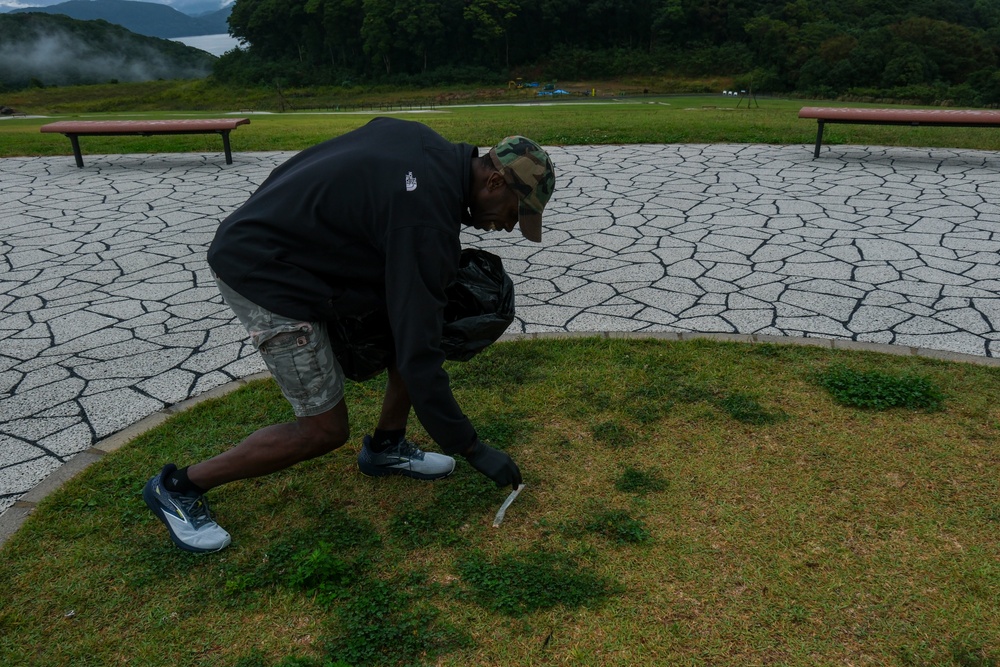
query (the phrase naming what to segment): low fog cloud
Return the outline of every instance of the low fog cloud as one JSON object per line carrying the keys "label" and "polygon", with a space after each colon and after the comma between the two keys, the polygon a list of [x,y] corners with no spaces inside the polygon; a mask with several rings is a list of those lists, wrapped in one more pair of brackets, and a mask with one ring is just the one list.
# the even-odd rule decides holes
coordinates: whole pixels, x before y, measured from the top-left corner
{"label": "low fog cloud", "polygon": [[132,82],[158,79],[199,78],[209,74],[207,69],[178,65],[165,59],[163,54],[148,47],[113,41],[102,43],[99,49],[65,32],[51,32],[23,41],[4,41],[0,46],[0,82],[28,81],[33,78],[47,85],[63,85],[107,82],[113,79],[123,82]]}
{"label": "low fog cloud", "polygon": [[[137,0],[135,1],[150,2],[168,5],[180,11],[187,13],[203,13],[213,11],[227,7],[233,4],[235,0]],[[0,0],[0,12],[35,7],[44,7],[62,3],[67,0]]]}
{"label": "low fog cloud", "polygon": [[[56,4],[55,2],[51,3],[37,2],[28,2],[6,1],[0,0],[0,12],[5,12],[20,9],[43,6],[47,6],[47,4]],[[58,3],[64,0],[57,0]]]}

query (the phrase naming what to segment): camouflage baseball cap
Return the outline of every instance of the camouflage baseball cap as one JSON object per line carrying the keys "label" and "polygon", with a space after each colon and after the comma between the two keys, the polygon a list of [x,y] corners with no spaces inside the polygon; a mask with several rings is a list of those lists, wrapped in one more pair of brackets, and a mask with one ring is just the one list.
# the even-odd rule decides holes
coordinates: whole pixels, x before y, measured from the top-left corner
{"label": "camouflage baseball cap", "polygon": [[494,165],[517,195],[520,201],[519,210],[519,225],[522,233],[527,239],[537,242],[541,241],[541,222],[543,209],[553,193],[555,182],[554,168],[548,155],[537,143],[523,136],[511,136],[504,139],[488,152]]}

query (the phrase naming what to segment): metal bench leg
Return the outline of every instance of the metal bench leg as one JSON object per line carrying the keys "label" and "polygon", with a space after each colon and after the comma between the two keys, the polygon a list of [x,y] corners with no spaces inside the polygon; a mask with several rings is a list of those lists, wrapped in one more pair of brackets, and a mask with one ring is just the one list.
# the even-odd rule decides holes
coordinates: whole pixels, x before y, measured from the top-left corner
{"label": "metal bench leg", "polygon": [[229,131],[222,131],[221,133],[222,135],[225,153],[226,160],[226,164],[232,164],[233,162],[231,152],[231,148],[229,136]]}
{"label": "metal bench leg", "polygon": [[818,128],[816,141],[814,155],[814,159],[819,157],[823,133],[824,127],[824,120],[818,120]]}
{"label": "metal bench leg", "polygon": [[77,167],[82,169],[83,165],[82,155],[79,143],[78,136],[74,134],[67,135],[71,142]]}

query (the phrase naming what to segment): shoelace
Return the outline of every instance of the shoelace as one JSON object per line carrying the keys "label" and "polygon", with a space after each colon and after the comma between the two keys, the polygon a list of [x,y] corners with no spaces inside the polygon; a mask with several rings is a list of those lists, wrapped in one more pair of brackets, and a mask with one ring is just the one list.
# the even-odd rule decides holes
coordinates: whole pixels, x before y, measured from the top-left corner
{"label": "shoelace", "polygon": [[189,516],[193,526],[197,528],[212,521],[207,501],[201,496],[187,496],[181,495],[176,499],[186,514]]}
{"label": "shoelace", "polygon": [[423,452],[411,441],[404,439],[399,443],[397,452],[400,458],[407,458],[421,460],[423,459]]}

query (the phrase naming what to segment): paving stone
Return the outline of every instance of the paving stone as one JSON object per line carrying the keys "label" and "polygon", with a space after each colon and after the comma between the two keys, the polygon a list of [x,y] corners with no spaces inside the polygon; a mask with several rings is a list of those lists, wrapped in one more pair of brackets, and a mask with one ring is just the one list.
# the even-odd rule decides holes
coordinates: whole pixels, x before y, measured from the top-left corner
{"label": "paving stone", "polygon": [[560,296],[550,299],[549,303],[556,305],[560,305],[573,306],[583,308],[589,305],[594,305],[604,303],[616,295],[616,290],[608,284],[592,283],[587,283]]}
{"label": "paving stone", "polygon": [[915,250],[908,246],[896,241],[884,239],[858,239],[856,244],[864,260],[888,261],[893,260],[912,259],[916,258],[917,254]]}
{"label": "paving stone", "polygon": [[751,333],[756,333],[773,326],[775,322],[775,312],[769,308],[745,309],[734,309],[730,308],[725,311],[723,317],[736,331]]}
{"label": "paving stone", "polygon": [[985,335],[995,332],[989,322],[982,313],[972,308],[967,307],[950,310],[938,311],[935,318],[950,324],[960,330],[974,334]]}
{"label": "paving stone", "polygon": [[58,457],[67,458],[77,454],[88,447],[93,441],[93,434],[89,425],[83,421],[81,417],[73,422],[70,426],[39,440],[39,444]]}
{"label": "paving stone", "polygon": [[[945,352],[954,352],[981,357],[986,353],[987,342],[981,337],[961,332],[952,332],[946,336],[921,334],[909,335],[905,334],[897,335],[894,341],[895,344]],[[947,340],[947,345],[943,343]]]}
{"label": "paving stone", "polygon": [[174,368],[144,380],[135,385],[139,389],[169,406],[189,398],[191,389],[198,375],[191,371]]}
{"label": "paving stone", "polygon": [[640,282],[647,284],[660,279],[664,274],[664,268],[658,264],[634,264],[606,270],[593,272],[591,278],[597,281],[612,285],[633,282]]}
{"label": "paving stone", "polygon": [[850,263],[837,260],[821,253],[809,252],[803,252],[786,259],[784,266],[776,271],[788,276],[797,276],[817,278],[824,278],[832,280],[851,280],[854,268]]}
{"label": "paving stone", "polygon": [[892,330],[894,326],[910,319],[913,315],[895,308],[867,305],[862,305],[851,315],[847,326],[851,331],[859,334]]}
{"label": "paving stone", "polygon": [[738,291],[739,287],[731,282],[704,276],[695,280],[695,281],[705,292],[723,295]]}
{"label": "paving stone", "polygon": [[[15,463],[0,468],[0,487],[5,495],[10,494],[24,494],[28,492],[53,471],[59,468],[62,461],[56,457],[45,455],[27,459],[22,459]],[[13,505],[14,499],[10,499],[10,504]]]}
{"label": "paving stone", "polygon": [[79,398],[79,403],[83,408],[87,420],[93,430],[95,437],[101,438],[116,432],[165,406],[162,402],[141,394],[130,388],[122,388]]}
{"label": "paving stone", "polygon": [[912,335],[920,336],[953,333],[957,331],[957,327],[946,322],[941,321],[935,317],[925,316],[919,314],[893,327],[891,330],[899,336]]}
{"label": "paving stone", "polygon": [[192,395],[196,396],[208,391],[218,388],[230,382],[233,378],[220,371],[214,371],[198,378],[192,390]]}
{"label": "paving stone", "polygon": [[242,378],[266,371],[266,367],[261,357],[254,352],[252,355],[246,355],[242,356],[236,361],[227,365],[222,369],[223,373],[229,377]]}
{"label": "paving stone", "polygon": [[942,293],[942,285],[922,282],[918,280],[899,280],[881,285],[882,289],[888,291],[911,297],[919,297],[938,298]]}
{"label": "paving stone", "polygon": [[959,274],[939,269],[934,268],[929,267],[919,267],[905,271],[904,273],[907,278],[914,279],[922,283],[928,283],[944,285],[960,285],[964,286],[971,285],[974,281]]}
{"label": "paving stone", "polygon": [[851,338],[853,334],[841,322],[825,316],[799,316],[778,314],[775,319],[775,325],[778,329],[807,333],[813,336],[823,336]]}
{"label": "paving stone", "polygon": [[200,373],[207,373],[227,365],[239,358],[240,348],[241,346],[237,344],[232,344],[192,354],[182,363],[180,367],[186,370],[190,370]]}
{"label": "paving stone", "polygon": [[666,272],[668,276],[673,276],[685,278],[696,278],[704,274],[707,269],[701,262],[693,259],[683,259],[666,266]]}
{"label": "paving stone", "polygon": [[720,263],[710,269],[705,273],[706,277],[734,284],[741,279],[753,274],[753,268],[747,263],[738,264]]}
{"label": "paving stone", "polygon": [[782,302],[819,314],[824,314],[835,318],[841,321],[848,321],[858,304],[858,299],[811,292],[804,292],[798,286],[785,291],[780,298]]}
{"label": "paving stone", "polygon": [[735,327],[724,318],[717,316],[700,316],[696,317],[679,318],[674,322],[672,326],[679,329],[696,332],[717,332],[726,333],[735,332]]}

